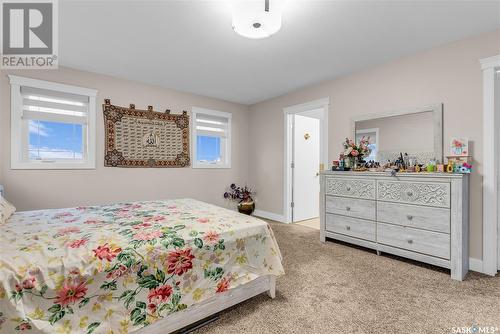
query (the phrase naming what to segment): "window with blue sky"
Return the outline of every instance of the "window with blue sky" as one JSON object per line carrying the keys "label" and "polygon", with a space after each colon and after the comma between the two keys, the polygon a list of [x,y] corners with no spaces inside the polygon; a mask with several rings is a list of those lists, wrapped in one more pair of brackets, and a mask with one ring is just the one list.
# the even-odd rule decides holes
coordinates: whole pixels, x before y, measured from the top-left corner
{"label": "window with blue sky", "polygon": [[29,120],[29,156],[30,160],[70,159],[75,160],[79,160],[83,158],[83,147],[82,143],[83,137],[83,126],[80,124],[74,124],[33,120]]}
{"label": "window with blue sky", "polygon": [[192,135],[194,153],[193,168],[230,168],[230,145],[231,123],[231,114],[218,111],[199,108],[193,108],[193,131]]}
{"label": "window with blue sky", "polygon": [[221,137],[197,135],[197,148],[196,157],[197,161],[208,162],[216,162],[221,161]]}
{"label": "window with blue sky", "polygon": [[11,102],[11,117],[12,121],[11,134],[11,165],[13,169],[90,169],[95,168],[95,124],[96,90],[63,84],[10,75],[12,97]]}

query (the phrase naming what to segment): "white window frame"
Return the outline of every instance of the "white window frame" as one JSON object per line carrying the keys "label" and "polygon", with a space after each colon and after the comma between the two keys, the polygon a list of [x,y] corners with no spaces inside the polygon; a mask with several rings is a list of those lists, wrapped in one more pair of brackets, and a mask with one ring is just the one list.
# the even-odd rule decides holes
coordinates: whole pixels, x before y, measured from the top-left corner
{"label": "white window frame", "polygon": [[[13,75],[9,75],[11,91],[11,169],[96,169],[96,100],[97,90],[41,80],[17,76]],[[80,161],[54,160],[26,160],[24,152],[27,148],[22,144],[27,142],[22,136],[28,136],[22,125],[22,113],[23,101],[21,91],[22,86],[74,94],[88,96],[89,100],[88,111],[88,121],[84,135],[84,159]]]}
{"label": "white window frame", "polygon": [[[198,107],[192,107],[191,116],[191,136],[192,158],[192,168],[231,168],[231,138],[232,128],[231,124],[232,120],[232,115],[231,113],[214,110]],[[196,160],[197,152],[197,138],[198,134],[196,128],[196,118],[197,114],[200,114],[218,117],[226,118],[228,122],[226,139],[225,142],[225,147],[221,148],[223,161],[219,163],[212,163],[200,162]]]}

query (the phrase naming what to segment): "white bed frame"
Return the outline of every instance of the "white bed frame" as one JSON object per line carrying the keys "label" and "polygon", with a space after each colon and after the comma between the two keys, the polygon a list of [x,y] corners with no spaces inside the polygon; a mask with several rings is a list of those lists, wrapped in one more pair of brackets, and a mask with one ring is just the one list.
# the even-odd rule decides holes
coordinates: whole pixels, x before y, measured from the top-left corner
{"label": "white bed frame", "polygon": [[273,275],[266,275],[258,278],[248,283],[212,297],[198,304],[193,305],[184,310],[174,313],[169,316],[133,333],[142,334],[166,334],[174,332],[207,318],[244,301],[265,292],[273,299],[275,298],[276,277]]}

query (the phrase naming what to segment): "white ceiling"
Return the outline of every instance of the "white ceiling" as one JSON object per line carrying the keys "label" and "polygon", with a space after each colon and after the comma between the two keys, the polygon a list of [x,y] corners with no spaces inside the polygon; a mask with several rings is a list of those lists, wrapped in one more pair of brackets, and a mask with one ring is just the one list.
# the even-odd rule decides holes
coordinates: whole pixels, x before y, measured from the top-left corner
{"label": "white ceiling", "polygon": [[289,0],[283,16],[283,26],[280,32],[268,39],[254,40],[243,38],[232,31],[230,5],[225,1],[64,1],[60,2],[60,65],[96,72],[245,104],[251,104],[284,94],[308,85],[391,60],[455,40],[500,28],[500,1],[299,1]]}

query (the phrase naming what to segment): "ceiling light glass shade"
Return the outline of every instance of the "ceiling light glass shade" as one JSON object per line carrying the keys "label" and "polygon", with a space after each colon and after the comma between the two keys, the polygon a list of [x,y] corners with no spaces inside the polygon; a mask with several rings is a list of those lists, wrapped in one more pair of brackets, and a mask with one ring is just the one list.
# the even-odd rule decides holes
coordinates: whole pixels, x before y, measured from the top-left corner
{"label": "ceiling light glass shade", "polygon": [[267,38],[280,30],[282,22],[282,12],[285,0],[231,0],[232,4],[232,25],[235,32],[245,37],[255,39]]}

